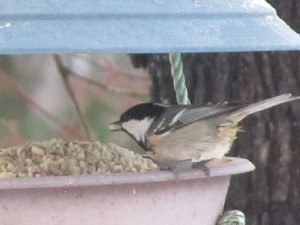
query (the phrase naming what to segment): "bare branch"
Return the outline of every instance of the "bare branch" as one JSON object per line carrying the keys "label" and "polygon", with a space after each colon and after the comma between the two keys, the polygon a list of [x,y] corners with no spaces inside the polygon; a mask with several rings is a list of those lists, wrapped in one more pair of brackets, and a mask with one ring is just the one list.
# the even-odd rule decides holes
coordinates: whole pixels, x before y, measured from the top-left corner
{"label": "bare branch", "polygon": [[[98,68],[102,70],[109,71],[115,74],[128,77],[132,79],[135,79],[143,81],[147,80],[147,77],[143,76],[139,76],[139,74],[125,71],[121,71],[120,69],[113,67],[115,66],[109,66],[113,64],[108,60],[105,60],[105,62],[101,64],[94,60],[89,58],[86,58],[81,55],[76,54],[72,54],[72,57],[77,58],[81,60],[85,61]],[[111,64],[107,65],[109,61],[109,63]],[[144,73],[146,73],[145,70]]]}
{"label": "bare branch", "polygon": [[148,94],[148,92],[141,92],[125,89],[118,88],[110,85],[108,84],[102,83],[98,81],[93,80],[78,74],[73,71],[69,71],[71,72],[70,75],[74,76],[74,77],[87,83],[90,84],[94,85],[103,89],[107,91],[112,92],[119,95],[125,95],[129,96],[138,97],[147,96]]}
{"label": "bare branch", "polygon": [[[69,75],[71,75],[80,80],[98,87],[104,90],[111,92],[115,94],[121,95],[125,95],[135,97],[144,97],[149,95],[149,92],[147,91],[136,91],[120,88],[112,86],[108,84],[104,83],[100,81],[96,81],[86,77],[76,72],[69,68],[66,68],[64,65],[64,69],[68,71]],[[131,74],[118,71],[116,72],[126,76],[131,76],[132,78],[132,74]],[[98,65],[101,69],[110,70],[106,68],[106,67],[102,65]],[[85,59],[79,55],[74,54],[73,56],[77,57],[81,59]],[[89,60],[87,60],[89,63],[96,64],[96,62]],[[112,70],[115,71],[117,70]]]}
{"label": "bare branch", "polygon": [[89,141],[92,141],[92,137],[90,133],[89,129],[85,121],[81,110],[76,98],[73,90],[70,84],[68,79],[71,73],[71,71],[66,67],[64,65],[59,55],[54,55],[54,59],[56,63],[57,67],[58,70],[62,78],[67,91],[73,103],[77,114],[85,133],[86,137]]}
{"label": "bare branch", "polygon": [[5,84],[8,88],[16,93],[25,104],[29,105],[37,111],[46,117],[50,121],[65,132],[67,137],[74,137],[74,134],[78,136],[78,132],[76,128],[72,127],[50,113],[36,102],[34,101],[24,88],[19,85],[8,73],[0,68],[0,79],[1,83]]}

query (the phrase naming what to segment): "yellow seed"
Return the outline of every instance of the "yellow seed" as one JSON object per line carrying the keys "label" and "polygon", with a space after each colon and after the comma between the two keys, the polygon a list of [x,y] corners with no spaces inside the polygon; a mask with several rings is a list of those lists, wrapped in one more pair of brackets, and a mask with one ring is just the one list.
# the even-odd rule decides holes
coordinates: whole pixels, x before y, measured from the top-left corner
{"label": "yellow seed", "polygon": [[42,156],[45,154],[45,151],[42,149],[38,147],[34,146],[33,146],[31,150],[32,153],[37,155]]}
{"label": "yellow seed", "polygon": [[29,142],[23,146],[18,146],[4,149],[0,149],[0,170],[1,176],[36,176],[59,175],[72,175],[98,173],[106,174],[109,173],[132,172],[149,170],[157,167],[151,160],[147,160],[136,154],[115,144],[110,143],[106,145],[102,144],[99,142],[79,142],[81,141],[69,142],[58,139],[52,139],[52,140],[40,142]]}

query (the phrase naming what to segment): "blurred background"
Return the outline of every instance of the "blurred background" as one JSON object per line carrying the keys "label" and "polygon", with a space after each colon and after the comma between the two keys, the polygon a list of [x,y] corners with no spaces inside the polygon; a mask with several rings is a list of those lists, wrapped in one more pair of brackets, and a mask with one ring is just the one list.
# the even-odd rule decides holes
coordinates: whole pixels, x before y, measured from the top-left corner
{"label": "blurred background", "polygon": [[[66,55],[34,55],[0,56],[0,145],[4,147],[23,144],[28,140],[42,140],[54,138],[62,138],[68,140],[97,140],[101,142],[115,142],[121,145],[138,151],[139,147],[125,134],[117,132],[109,132],[107,127],[111,122],[118,120],[120,113],[133,105],[143,101],[149,101],[148,91],[150,82],[147,70],[133,68],[128,55],[122,54],[70,54]],[[80,121],[79,113],[74,103],[78,104],[89,133],[88,135]],[[72,101],[72,92],[76,101]]]}

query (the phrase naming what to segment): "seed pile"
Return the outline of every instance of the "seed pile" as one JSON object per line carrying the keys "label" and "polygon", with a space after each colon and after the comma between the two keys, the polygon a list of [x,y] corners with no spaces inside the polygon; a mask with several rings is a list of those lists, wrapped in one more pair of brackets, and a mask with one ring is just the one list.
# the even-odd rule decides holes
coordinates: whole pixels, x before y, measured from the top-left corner
{"label": "seed pile", "polygon": [[77,175],[98,173],[103,174],[127,172],[140,172],[157,169],[157,166],[150,160],[142,157],[129,150],[123,148],[115,144],[110,143],[105,145],[98,142],[81,142],[77,141],[71,142],[55,139],[41,142],[29,142],[22,146],[18,146],[0,149],[0,177],[23,177],[56,176]]}

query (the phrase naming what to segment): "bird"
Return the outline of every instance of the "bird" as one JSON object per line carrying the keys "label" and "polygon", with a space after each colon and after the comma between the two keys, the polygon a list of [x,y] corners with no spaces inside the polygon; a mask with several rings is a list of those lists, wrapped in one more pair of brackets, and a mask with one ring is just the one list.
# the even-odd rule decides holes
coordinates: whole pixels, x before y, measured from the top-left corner
{"label": "bird", "polygon": [[241,128],[238,123],[251,114],[288,102],[300,99],[300,96],[293,96],[289,93],[283,94],[253,103],[249,104],[219,104],[197,105],[165,105],[157,103],[141,103],[134,106],[122,113],[119,120],[109,125],[110,131],[124,131],[132,138],[147,152],[146,156],[150,158],[162,169],[169,169],[175,171],[179,168],[187,168],[200,166],[208,176],[209,172],[204,164],[213,159],[221,159],[229,152]]}

